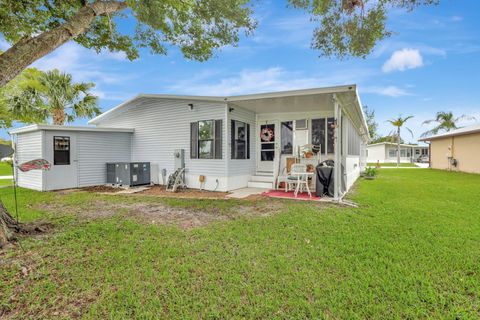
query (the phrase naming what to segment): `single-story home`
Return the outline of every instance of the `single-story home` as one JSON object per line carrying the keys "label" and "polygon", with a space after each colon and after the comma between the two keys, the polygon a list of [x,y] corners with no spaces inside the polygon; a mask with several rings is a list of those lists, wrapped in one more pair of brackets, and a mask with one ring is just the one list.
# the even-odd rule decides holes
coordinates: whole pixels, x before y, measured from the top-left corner
{"label": "single-story home", "polygon": [[287,157],[297,154],[302,146],[312,144],[320,147],[315,158],[321,161],[329,159],[334,160],[334,174],[335,184],[335,198],[340,198],[353,184],[366,164],[366,144],[369,138],[367,126],[355,85],[233,96],[196,96],[153,94],[141,94],[113,108],[89,121],[90,126],[80,127],[72,126],[34,125],[16,129],[10,131],[16,151],[16,162],[20,163],[37,158],[44,158],[53,164],[50,171],[18,172],[18,185],[38,190],[53,190],[106,184],[106,162],[151,162],[152,182],[163,184],[160,172],[167,172],[167,176],[174,171],[174,154],[180,149],[184,149],[185,177],[187,187],[221,191],[228,191],[248,187],[273,188],[277,177],[285,166]]}
{"label": "single-story home", "polygon": [[472,173],[480,173],[480,123],[462,128],[420,139],[420,141],[430,142],[430,168],[443,169],[467,172]]}
{"label": "single-story home", "polygon": [[[367,145],[367,162],[370,163],[397,163],[397,144],[389,142],[381,142]],[[400,163],[411,163],[416,162],[421,157],[428,157],[429,153],[428,146],[424,146],[413,144],[400,144]]]}

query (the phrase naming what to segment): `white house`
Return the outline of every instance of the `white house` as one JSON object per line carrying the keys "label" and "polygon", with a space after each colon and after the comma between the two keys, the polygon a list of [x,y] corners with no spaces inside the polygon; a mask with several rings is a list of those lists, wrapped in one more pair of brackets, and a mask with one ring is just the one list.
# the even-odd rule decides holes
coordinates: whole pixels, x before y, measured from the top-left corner
{"label": "white house", "polygon": [[[397,144],[388,142],[380,142],[382,143],[369,144],[367,147],[367,162],[370,163],[392,163],[397,162]],[[403,163],[411,163],[416,162],[419,157],[424,156],[428,156],[429,152],[428,146],[423,146],[412,144],[400,144],[400,161]]]}
{"label": "white house", "polygon": [[355,84],[333,87],[226,97],[166,95],[156,94],[141,94],[115,107],[90,121],[91,127],[74,127],[35,125],[12,130],[18,163],[37,158],[44,158],[52,163],[52,169],[48,171],[17,172],[19,186],[40,190],[50,190],[106,184],[106,162],[134,161],[149,162],[156,173],[152,180],[157,183],[162,183],[157,174],[166,168],[167,175],[174,171],[174,149],[185,149],[186,184],[192,188],[200,188],[199,176],[205,176],[204,188],[208,190],[228,191],[251,186],[273,188],[275,180],[285,163],[286,157],[295,155],[299,147],[311,143],[321,146],[317,160],[331,159],[335,161],[334,172],[335,183],[335,197],[340,198],[356,180],[366,163],[366,143],[368,139],[368,130]]}

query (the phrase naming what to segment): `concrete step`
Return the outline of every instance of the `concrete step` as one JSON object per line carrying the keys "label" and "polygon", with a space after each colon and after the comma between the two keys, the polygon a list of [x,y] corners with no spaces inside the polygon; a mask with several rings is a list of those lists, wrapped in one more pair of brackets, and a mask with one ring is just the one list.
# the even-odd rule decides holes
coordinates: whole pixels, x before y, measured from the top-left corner
{"label": "concrete step", "polygon": [[269,189],[273,189],[273,182],[265,182],[253,181],[249,181],[247,185],[249,189],[250,188],[258,188]]}
{"label": "concrete step", "polygon": [[249,181],[260,182],[273,182],[273,176],[269,175],[258,175],[258,174],[250,177]]}

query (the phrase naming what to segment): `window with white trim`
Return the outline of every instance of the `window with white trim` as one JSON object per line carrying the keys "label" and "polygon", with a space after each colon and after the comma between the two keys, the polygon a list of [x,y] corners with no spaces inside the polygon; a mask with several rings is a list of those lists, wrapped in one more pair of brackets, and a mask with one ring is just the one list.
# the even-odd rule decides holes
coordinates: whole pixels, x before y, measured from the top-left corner
{"label": "window with white trim", "polygon": [[54,136],[53,138],[54,150],[54,165],[70,165],[70,137],[60,136]]}
{"label": "window with white trim", "polygon": [[191,123],[191,130],[190,134],[191,138],[190,153],[190,158],[195,159],[222,159],[222,120],[204,120]]}
{"label": "window with white trim", "polygon": [[244,122],[239,121],[235,120],[231,120],[231,159],[250,159],[250,125]]}

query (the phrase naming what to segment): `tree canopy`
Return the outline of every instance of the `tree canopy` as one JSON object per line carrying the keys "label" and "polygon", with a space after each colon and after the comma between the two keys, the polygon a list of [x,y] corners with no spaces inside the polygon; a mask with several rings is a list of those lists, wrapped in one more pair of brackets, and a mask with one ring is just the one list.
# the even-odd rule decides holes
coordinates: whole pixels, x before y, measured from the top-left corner
{"label": "tree canopy", "polygon": [[[13,46],[0,56],[0,86],[8,82],[32,63],[70,40],[97,51],[105,49],[116,52],[125,52],[129,60],[139,57],[139,49],[146,48],[157,54],[166,54],[169,46],[177,46],[186,58],[203,61],[211,57],[215,50],[228,45],[237,45],[242,32],[249,34],[254,30],[257,24],[253,17],[252,0],[99,0],[31,0],[27,1],[9,0],[1,0],[0,5],[0,34]],[[387,11],[392,8],[411,10],[420,5],[436,4],[440,0],[286,0],[286,4],[294,8],[306,11],[317,24],[312,40],[312,48],[319,50],[321,56],[334,56],[342,58],[350,55],[360,57],[364,57],[369,54],[377,43],[392,34],[386,27]],[[136,21],[133,30],[119,27],[120,19],[132,18]]]}
{"label": "tree canopy", "polygon": [[92,83],[74,83],[70,74],[63,73],[56,69],[51,71],[43,72],[36,69],[27,69],[22,73],[23,77],[18,82],[15,89],[10,92],[6,98],[6,102],[9,106],[12,119],[26,123],[44,123],[51,119],[53,124],[62,125],[66,122],[73,122],[75,119],[85,117],[90,118],[101,113],[97,103],[97,97],[91,94],[90,91],[95,85]]}
{"label": "tree canopy", "polygon": [[427,131],[422,134],[423,137],[437,134],[440,132],[447,132],[454,129],[458,129],[458,122],[465,120],[475,120],[475,117],[464,115],[458,116],[460,117],[455,117],[452,112],[447,112],[441,111],[436,113],[435,119],[427,120],[422,123],[425,124],[436,123],[436,126],[430,130]]}

